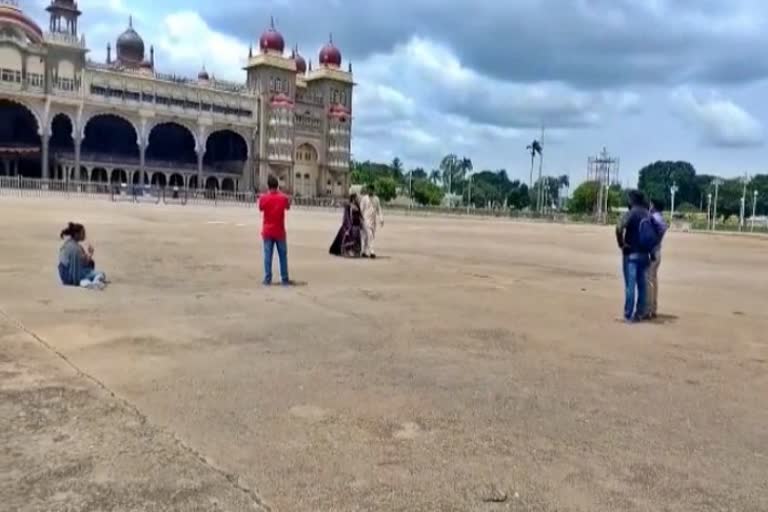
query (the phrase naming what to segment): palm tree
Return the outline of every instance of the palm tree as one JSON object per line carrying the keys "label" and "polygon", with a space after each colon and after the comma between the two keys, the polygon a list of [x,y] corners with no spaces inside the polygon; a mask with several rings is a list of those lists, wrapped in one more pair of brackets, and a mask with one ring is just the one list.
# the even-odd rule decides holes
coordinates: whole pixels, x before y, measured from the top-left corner
{"label": "palm tree", "polygon": [[529,189],[533,189],[533,178],[534,164],[535,158],[537,154],[542,155],[542,146],[538,140],[534,139],[526,148],[530,152],[531,158],[531,162],[529,182]]}
{"label": "palm tree", "polygon": [[390,166],[392,170],[392,174],[394,179],[400,181],[403,175],[402,173],[403,169],[403,165],[401,160],[397,157],[395,157],[392,162]]}
{"label": "palm tree", "polygon": [[436,169],[434,169],[430,172],[429,177],[429,181],[435,184],[439,184],[441,181],[441,174],[440,170]]}
{"label": "palm tree", "polygon": [[440,164],[440,168],[442,172],[442,181],[444,185],[447,184],[448,188],[448,194],[452,193],[452,187],[459,165],[458,157],[454,154],[449,154],[443,158]]}

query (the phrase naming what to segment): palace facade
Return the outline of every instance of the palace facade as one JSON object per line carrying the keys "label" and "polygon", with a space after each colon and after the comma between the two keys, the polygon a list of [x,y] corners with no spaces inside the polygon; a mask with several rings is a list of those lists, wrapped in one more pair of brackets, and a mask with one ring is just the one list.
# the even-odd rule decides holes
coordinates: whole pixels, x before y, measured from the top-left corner
{"label": "palace facade", "polygon": [[47,9],[51,20],[45,32],[19,8],[18,0],[0,0],[0,176],[19,176],[67,181],[82,181],[233,190],[265,189],[268,175],[277,176],[284,190],[304,197],[345,195],[349,187],[353,81],[351,65],[344,71],[341,53],[331,40],[320,50],[318,66],[313,70],[295,48],[287,54],[283,36],[271,24],[246,58],[244,83],[221,81],[202,68],[196,79],[157,72],[153,46],[147,47],[129,19],[128,27],[107,50],[106,62],[89,61],[85,37],[78,32],[79,9],[75,0],[52,0]]}

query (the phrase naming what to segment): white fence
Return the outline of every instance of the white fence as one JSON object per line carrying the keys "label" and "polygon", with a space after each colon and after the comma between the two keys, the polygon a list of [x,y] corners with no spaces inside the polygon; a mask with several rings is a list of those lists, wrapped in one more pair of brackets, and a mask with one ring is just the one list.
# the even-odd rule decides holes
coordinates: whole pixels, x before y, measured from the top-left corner
{"label": "white fence", "polygon": [[[223,191],[210,189],[206,190],[189,190],[179,187],[165,187],[73,181],[68,182],[17,177],[0,177],[0,198],[5,197],[39,197],[110,200],[116,202],[127,202],[178,205],[197,205],[246,208],[254,208],[257,201],[257,194],[250,192]],[[336,199],[326,198],[308,198],[294,197],[291,204],[296,207],[336,209],[344,203]]]}

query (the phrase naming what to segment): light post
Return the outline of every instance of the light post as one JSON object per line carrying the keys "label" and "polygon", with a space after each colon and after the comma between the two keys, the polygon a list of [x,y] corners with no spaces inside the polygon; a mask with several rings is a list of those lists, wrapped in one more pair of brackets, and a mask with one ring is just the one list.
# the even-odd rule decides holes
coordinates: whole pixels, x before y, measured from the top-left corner
{"label": "light post", "polygon": [[679,189],[675,182],[670,188],[671,196],[671,212],[670,214],[672,219],[674,219],[675,207],[675,198],[676,194]]}
{"label": "light post", "polygon": [[711,229],[712,215],[712,194],[711,192],[707,194],[707,229]]}
{"label": "light post", "polygon": [[713,210],[713,215],[712,228],[713,232],[716,228],[717,218],[717,207],[719,191],[719,186],[723,183],[721,179],[717,178],[713,182],[715,186],[715,192]]}
{"label": "light post", "polygon": [[756,210],[756,206],[758,194],[758,190],[754,190],[753,193],[752,215],[751,220],[751,231],[754,231],[755,222]]}
{"label": "light post", "polygon": [[413,195],[412,182],[413,170],[409,170],[409,208],[412,208],[413,204]]}
{"label": "light post", "polygon": [[746,198],[747,186],[749,179],[746,173],[742,180],[743,186],[743,191],[742,196],[740,200],[740,218],[739,231],[742,231],[745,226],[746,204]]}

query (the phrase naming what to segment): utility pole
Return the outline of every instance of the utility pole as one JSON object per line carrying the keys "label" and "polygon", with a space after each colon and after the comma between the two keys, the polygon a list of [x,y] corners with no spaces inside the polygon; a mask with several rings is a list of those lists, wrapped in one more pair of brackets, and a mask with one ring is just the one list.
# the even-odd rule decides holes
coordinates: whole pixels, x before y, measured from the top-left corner
{"label": "utility pole", "polygon": [[707,194],[707,229],[714,229],[711,228],[712,216],[712,194],[711,192]]}
{"label": "utility pole", "polygon": [[543,184],[542,180],[543,168],[543,159],[544,137],[544,125],[542,125],[541,132],[541,137],[540,142],[541,150],[539,154],[539,166],[538,179],[539,187],[537,199],[538,202],[537,207],[538,212],[541,213],[543,208]]}
{"label": "utility pole", "polygon": [[675,182],[670,188],[671,196],[671,212],[670,214],[672,219],[674,219],[675,207],[675,198],[676,194],[679,189]]}
{"label": "utility pole", "polygon": [[413,199],[412,180],[413,170],[409,170],[409,208],[412,208],[413,204]]}
{"label": "utility pole", "polygon": [[715,193],[714,197],[713,214],[712,228],[713,232],[716,228],[717,218],[717,205],[718,201],[719,187],[723,182],[721,179],[717,178],[713,182],[715,186]]}
{"label": "utility pole", "polygon": [[758,190],[755,189],[753,192],[752,216],[751,219],[751,231],[754,231],[755,222],[756,210],[756,206],[758,194]]}

